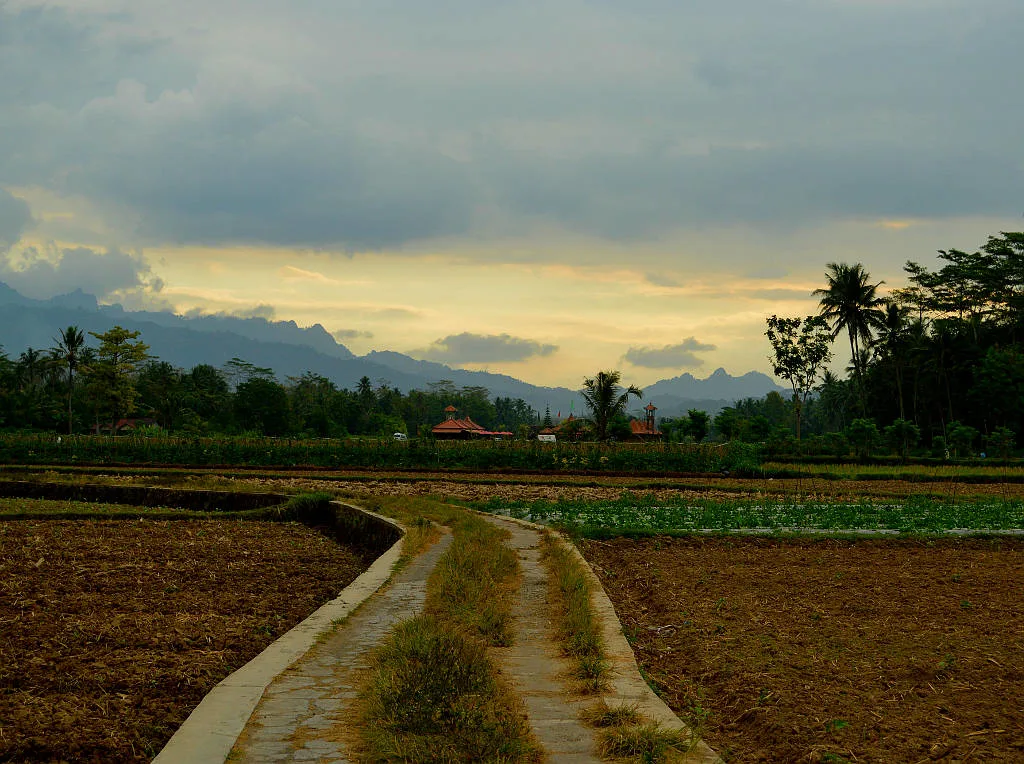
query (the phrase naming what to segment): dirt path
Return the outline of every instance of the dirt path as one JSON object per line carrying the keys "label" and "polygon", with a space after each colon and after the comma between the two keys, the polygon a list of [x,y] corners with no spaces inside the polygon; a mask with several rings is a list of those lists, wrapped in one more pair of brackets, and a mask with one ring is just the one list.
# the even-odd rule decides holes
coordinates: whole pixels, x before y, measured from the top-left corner
{"label": "dirt path", "polygon": [[321,761],[342,762],[350,760],[351,746],[347,743],[352,719],[352,703],[369,668],[369,654],[397,623],[413,617],[422,610],[426,594],[426,582],[438,559],[451,542],[448,534],[401,571],[390,585],[367,601],[362,607],[290,669],[279,676],[267,690],[232,752],[231,762],[288,762]]}

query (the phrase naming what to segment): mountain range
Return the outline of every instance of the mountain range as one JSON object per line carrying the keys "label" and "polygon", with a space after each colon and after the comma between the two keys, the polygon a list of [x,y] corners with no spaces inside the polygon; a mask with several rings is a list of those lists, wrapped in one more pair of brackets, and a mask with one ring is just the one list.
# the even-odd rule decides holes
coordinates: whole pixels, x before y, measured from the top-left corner
{"label": "mountain range", "polygon": [[[281,380],[313,371],[330,379],[340,387],[353,388],[364,375],[376,384],[386,383],[405,392],[447,380],[460,387],[479,386],[487,388],[493,396],[521,398],[542,414],[548,406],[554,415],[584,410],[578,391],[566,388],[537,386],[503,374],[452,368],[443,364],[419,360],[394,351],[373,351],[361,357],[352,353],[319,324],[302,328],[292,321],[278,321],[218,314],[194,316],[158,311],[125,311],[121,305],[101,305],[95,296],[78,291],[44,300],[30,299],[0,281],[0,346],[12,358],[31,346],[38,349],[53,347],[59,328],[75,325],[87,332],[104,332],[115,325],[140,331],[152,354],[180,368],[190,368],[201,363],[220,367],[235,356],[260,367],[271,367]],[[767,375],[752,371],[735,378],[720,367],[704,380],[687,373],[655,383],[644,390],[644,401],[654,401],[660,416],[676,416],[693,407],[713,413],[741,398],[762,397],[772,390],[786,392]]]}

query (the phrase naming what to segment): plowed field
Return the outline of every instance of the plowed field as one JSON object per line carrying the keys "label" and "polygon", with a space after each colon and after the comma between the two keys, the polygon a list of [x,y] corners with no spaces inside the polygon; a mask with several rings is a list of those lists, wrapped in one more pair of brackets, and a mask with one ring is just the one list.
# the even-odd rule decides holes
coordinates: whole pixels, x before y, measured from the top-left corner
{"label": "plowed field", "polygon": [[813,540],[691,537],[582,542],[582,548],[612,599],[643,667],[676,712],[698,725],[708,743],[728,761],[846,761],[851,762],[1024,761],[1024,542],[1017,540]]}
{"label": "plowed field", "polygon": [[204,696],[221,679],[255,655],[351,582],[366,566],[358,554],[301,525],[226,521],[46,521],[0,521],[0,761],[143,761],[152,757]]}

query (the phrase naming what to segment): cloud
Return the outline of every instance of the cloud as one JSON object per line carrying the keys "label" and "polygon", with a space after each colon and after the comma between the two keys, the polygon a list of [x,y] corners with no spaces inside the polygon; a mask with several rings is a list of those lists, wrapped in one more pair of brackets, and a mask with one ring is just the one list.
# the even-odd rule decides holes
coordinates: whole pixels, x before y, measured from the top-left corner
{"label": "cloud", "polygon": [[694,337],[689,337],[681,343],[674,345],[667,345],[661,348],[641,347],[630,347],[622,359],[635,366],[647,368],[661,369],[668,368],[694,368],[703,365],[704,361],[694,353],[715,350],[717,346],[697,341]]}
{"label": "cloud", "polygon": [[22,234],[32,221],[32,217],[29,207],[23,200],[13,196],[4,189],[0,187],[0,255],[21,239]]}
{"label": "cloud", "polygon": [[276,308],[269,304],[259,304],[254,306],[225,311],[207,311],[200,308],[193,308],[186,311],[181,315],[187,318],[203,318],[207,317],[218,318],[263,319],[267,321],[275,320],[277,313]]}
{"label": "cloud", "polygon": [[151,297],[162,290],[164,282],[152,273],[149,263],[139,254],[126,253],[112,247],[103,253],[86,247],[40,250],[32,246],[18,252],[16,258],[0,259],[0,278],[25,295],[39,299],[46,298],[80,289],[99,298],[113,297],[124,303],[138,303],[147,294]]}
{"label": "cloud", "polygon": [[372,332],[352,329],[338,329],[330,333],[337,340],[342,343],[348,340],[357,339],[369,339],[374,336]]}
{"label": "cloud", "polygon": [[647,282],[654,286],[669,288],[678,288],[683,286],[682,282],[674,278],[662,274],[654,273],[646,273],[644,277]]}
{"label": "cloud", "polygon": [[550,355],[558,351],[558,346],[512,336],[504,333],[499,335],[481,335],[468,332],[439,339],[426,349],[410,352],[413,356],[421,359],[446,363],[489,363],[522,361],[532,357],[541,357]]}
{"label": "cloud", "polygon": [[[134,244],[263,244],[347,252],[416,247],[434,239],[532,234],[553,228],[619,242],[658,241],[669,235],[710,227],[809,228],[836,220],[914,220],[1019,213],[1024,185],[1023,100],[1006,98],[1024,64],[1024,17],[1018,0],[791,3],[780,6],[755,0],[724,4],[640,0],[629,5],[553,0],[536,13],[519,3],[441,1],[421,10],[415,3],[325,3],[252,0],[243,18],[227,0],[185,0],[169,5],[110,0],[23,1],[0,6],[0,111],[5,139],[0,145],[0,183],[89,200],[110,240]],[[721,259],[750,263],[756,253],[733,250]]]}

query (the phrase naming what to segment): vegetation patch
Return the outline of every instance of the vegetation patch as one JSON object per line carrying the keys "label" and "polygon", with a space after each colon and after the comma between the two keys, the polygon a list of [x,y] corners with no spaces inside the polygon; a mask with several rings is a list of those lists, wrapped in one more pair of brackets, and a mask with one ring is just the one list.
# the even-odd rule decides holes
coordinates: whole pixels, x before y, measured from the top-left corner
{"label": "vegetation patch", "polygon": [[690,497],[669,497],[625,492],[619,499],[600,501],[558,500],[516,501],[493,499],[479,505],[482,509],[559,527],[575,535],[596,538],[710,531],[760,530],[775,531],[856,531],[861,530],[924,533],[963,529],[982,532],[1012,531],[1024,528],[1024,501],[993,498],[956,503],[928,497],[909,497],[902,501],[871,501],[866,499],[841,501],[808,497],[802,500],[772,497],[717,499]]}
{"label": "vegetation patch", "polygon": [[494,646],[504,646],[511,643],[511,603],[519,582],[519,568],[515,553],[503,543],[508,533],[465,512],[453,527],[454,542],[439,561],[429,581],[427,612],[453,621],[457,625]]}
{"label": "vegetation patch", "polygon": [[554,538],[549,532],[543,536],[542,558],[549,572],[549,588],[553,606],[557,615],[556,633],[563,651],[573,662],[573,677],[579,690],[584,693],[604,692],[608,686],[609,664],[605,656],[599,623],[592,605],[590,584],[582,565],[572,552]]}
{"label": "vegetation patch", "polygon": [[119,437],[63,436],[59,439],[51,434],[0,434],[0,462],[15,464],[183,465],[196,466],[275,466],[464,469],[521,469],[550,471],[637,472],[717,472],[725,469],[742,472],[757,471],[760,450],[756,445],[738,442],[721,444],[665,444],[578,442],[541,443],[536,441],[471,442],[424,439],[397,441],[389,438],[305,439],[233,436],[201,437],[124,435]]}
{"label": "vegetation patch", "polygon": [[693,748],[694,738],[679,731],[666,729],[658,725],[626,724],[602,729],[599,736],[599,749],[603,758],[622,759],[643,762],[669,762],[677,760]]}
{"label": "vegetation patch", "polygon": [[460,517],[453,523],[453,540],[429,579],[425,614],[398,626],[375,656],[371,679],[361,699],[361,729],[368,759],[375,761],[536,761],[541,755],[531,734],[522,703],[505,684],[487,654],[487,644],[505,644],[510,636],[511,598],[517,584],[518,562],[502,543],[505,534],[484,521],[453,509]]}

